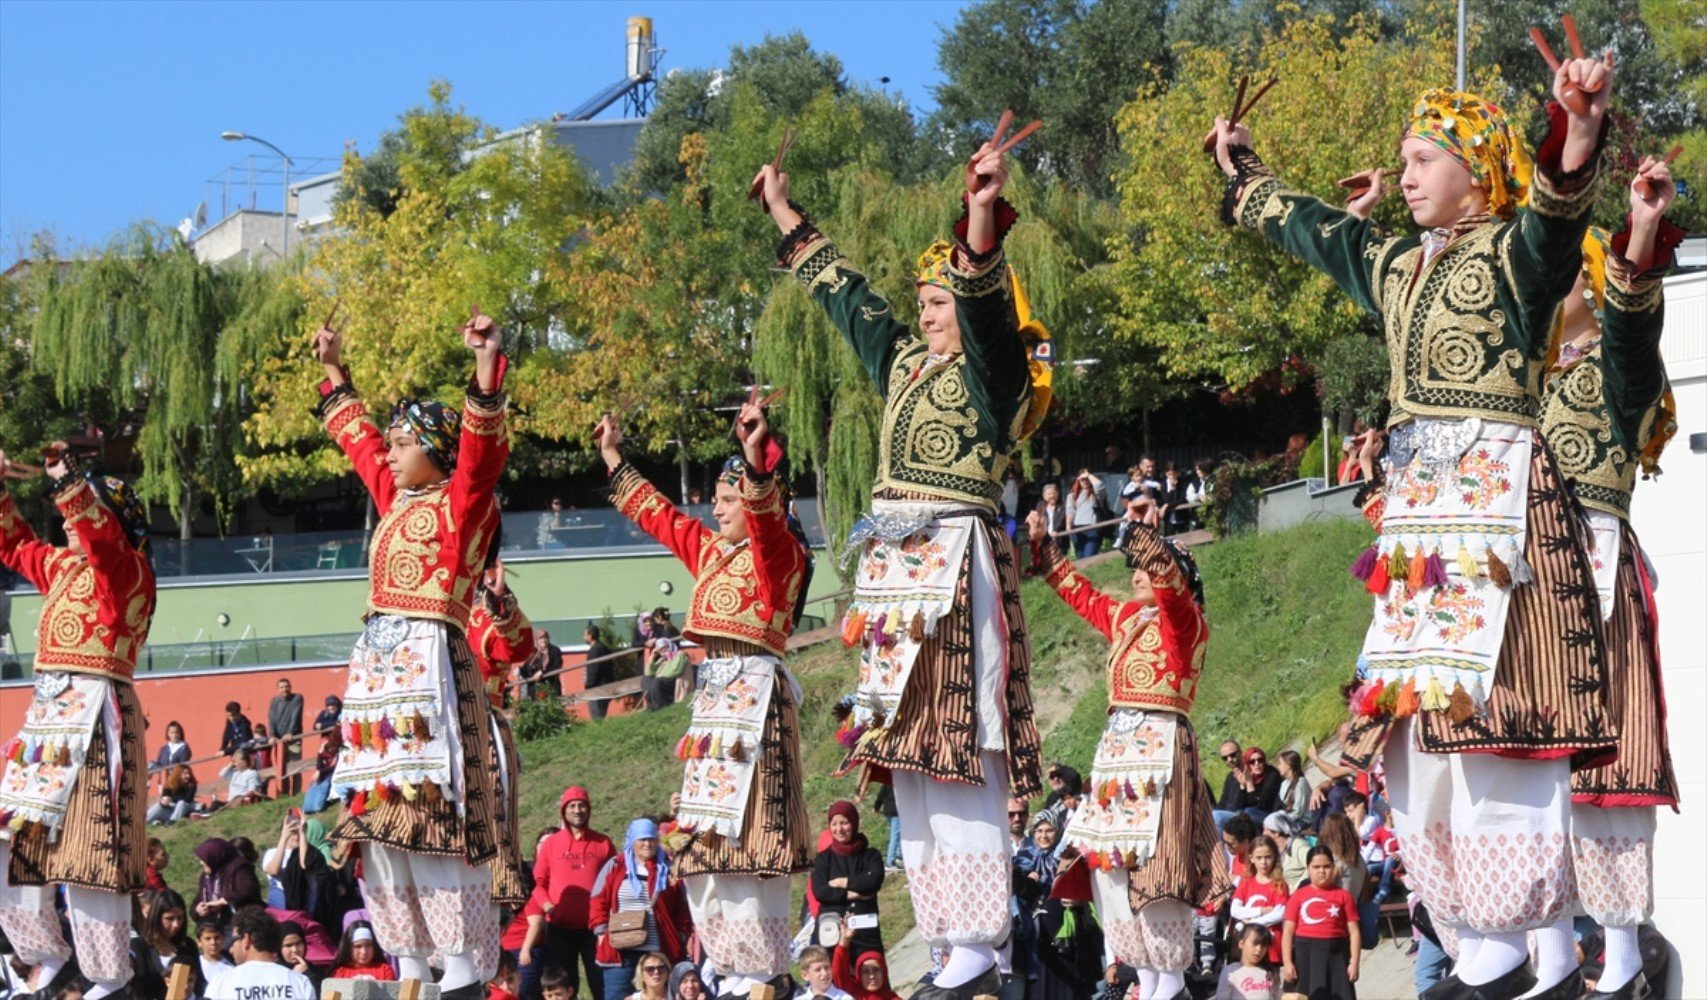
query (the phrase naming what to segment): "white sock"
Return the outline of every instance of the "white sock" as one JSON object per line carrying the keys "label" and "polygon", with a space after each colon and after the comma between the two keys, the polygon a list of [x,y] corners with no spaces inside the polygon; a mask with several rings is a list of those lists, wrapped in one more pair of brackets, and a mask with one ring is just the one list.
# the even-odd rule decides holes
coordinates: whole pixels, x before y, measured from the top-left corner
{"label": "white sock", "polygon": [[1158,971],[1153,997],[1157,1000],[1174,1000],[1185,987],[1185,980],[1183,972],[1176,972]]}
{"label": "white sock", "polygon": [[474,952],[448,953],[443,954],[443,975],[438,985],[442,992],[481,982],[478,969],[474,963]]}
{"label": "white sock", "polygon": [[996,959],[995,950],[991,944],[955,945],[944,967],[934,981],[936,986],[944,988],[955,988],[966,984],[994,966]]}
{"label": "white sock", "polygon": [[35,976],[35,981],[32,985],[32,990],[38,990],[46,988],[58,974],[67,962],[69,958],[49,957],[42,960],[37,966]]}
{"label": "white sock", "polygon": [[1573,922],[1570,917],[1563,917],[1551,924],[1530,932],[1533,936],[1533,965],[1537,978],[1537,984],[1525,997],[1536,995],[1560,983],[1577,968]]}
{"label": "white sock", "polygon": [[1137,967],[1136,972],[1139,988],[1140,1000],[1153,1000],[1157,995],[1156,989],[1159,973],[1154,969],[1146,967]]}
{"label": "white sock", "polygon": [[398,966],[399,980],[413,979],[424,984],[433,982],[432,971],[427,959],[423,957],[403,956],[395,956]]}
{"label": "white sock", "polygon": [[722,994],[738,997],[747,997],[754,986],[767,981],[740,974],[732,974],[724,979],[720,987]]}
{"label": "white sock", "polygon": [[1460,961],[1459,980],[1469,986],[1486,985],[1524,964],[1527,959],[1526,932],[1506,932],[1484,935],[1473,959],[1468,963]]}
{"label": "white sock", "polygon": [[123,980],[92,980],[91,988],[84,993],[85,1000],[98,1000],[124,988],[130,980],[128,978]]}
{"label": "white sock", "polygon": [[1641,970],[1642,966],[1637,927],[1631,925],[1603,927],[1605,942],[1604,970],[1598,982],[1597,989],[1603,992],[1613,992],[1631,981]]}

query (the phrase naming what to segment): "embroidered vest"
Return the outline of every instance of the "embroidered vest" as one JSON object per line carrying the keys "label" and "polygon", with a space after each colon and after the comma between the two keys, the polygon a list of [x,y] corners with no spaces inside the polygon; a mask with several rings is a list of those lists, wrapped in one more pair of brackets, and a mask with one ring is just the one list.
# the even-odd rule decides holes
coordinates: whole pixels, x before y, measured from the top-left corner
{"label": "embroidered vest", "polygon": [[980,416],[966,385],[964,355],[916,374],[929,353],[924,343],[916,340],[897,352],[889,371],[889,394],[885,407],[874,493],[888,490],[965,501],[994,509],[1001,499],[1003,477],[1011,457],[1007,446],[1017,437],[1026,409],[1017,405],[999,439],[980,427]]}

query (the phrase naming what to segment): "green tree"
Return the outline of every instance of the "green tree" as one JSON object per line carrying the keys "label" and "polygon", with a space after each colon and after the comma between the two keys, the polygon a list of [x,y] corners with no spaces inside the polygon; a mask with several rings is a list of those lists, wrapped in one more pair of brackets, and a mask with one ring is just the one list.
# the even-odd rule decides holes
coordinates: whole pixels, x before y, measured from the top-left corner
{"label": "green tree", "polygon": [[[35,313],[33,270],[41,265],[32,259],[11,273],[0,274],[0,447],[16,460],[36,465],[38,451],[47,444],[82,430],[73,412],[60,405],[54,394],[52,377],[31,365],[31,344]],[[47,481],[43,476],[9,481],[4,485],[29,520],[42,526],[46,509]]]}
{"label": "green tree", "polygon": [[[1421,82],[1452,78],[1449,10],[1438,8],[1432,44],[1421,25],[1413,25],[1411,40],[1388,40],[1375,20],[1357,20],[1345,31],[1328,14],[1289,22],[1279,33],[1266,36],[1256,60],[1236,63],[1226,51],[1183,44],[1176,52],[1176,74],[1171,86],[1155,85],[1121,111],[1118,122],[1131,165],[1120,181],[1122,217],[1133,238],[1113,241],[1115,283],[1121,303],[1113,329],[1160,351],[1161,364],[1178,378],[1210,378],[1239,390],[1297,352],[1309,360],[1335,339],[1372,329],[1366,320],[1330,281],[1261,242],[1216,222],[1225,179],[1199,144],[1212,119],[1231,108],[1236,75],[1278,76],[1280,82],[1249,119],[1259,151],[1289,183],[1305,191],[1335,192],[1334,180],[1371,165],[1390,163],[1399,132]],[[1390,223],[1409,225],[1397,198],[1377,210]],[[1498,86],[1498,76],[1490,74],[1471,83]],[[1369,123],[1369,127],[1347,131],[1345,122]]]}
{"label": "green tree", "polygon": [[969,156],[988,136],[1003,108],[1012,108],[1019,119],[1042,118],[1046,128],[1016,151],[1015,158],[1041,179],[1068,183],[1102,196],[1110,195],[1119,149],[1113,123],[1115,112],[1158,74],[1166,76],[1170,59],[1163,32],[1168,4],[1162,0],[985,0],[964,9],[939,44],[938,63],[947,80],[934,90],[939,105],[928,125],[935,141],[948,145],[957,158]]}
{"label": "green tree", "polygon": [[[450,86],[437,82],[430,91],[430,103],[404,114],[398,195],[389,213],[361,198],[347,198],[336,210],[337,234],[317,245],[291,291],[257,299],[257,307],[279,318],[298,317],[297,324],[248,328],[237,356],[225,360],[248,384],[251,410],[243,426],[251,447],[239,460],[247,482],[292,492],[347,472],[347,463],[315,424],[309,408],[315,376],[304,347],[311,328],[339,300],[354,383],[377,405],[404,395],[455,401],[468,380],[468,358],[453,330],[476,304],[506,327],[506,342],[520,376],[539,354],[558,349],[574,312],[553,272],[566,248],[589,221],[595,199],[591,185],[573,157],[545,132],[524,132],[497,143],[491,130],[450,103]],[[351,154],[344,165],[346,184],[361,171],[362,158]]]}
{"label": "green tree", "polygon": [[215,359],[224,318],[222,276],[200,262],[176,235],[145,224],[131,228],[94,257],[61,267],[49,251],[38,258],[35,314],[30,352],[33,369],[51,377],[55,398],[64,406],[83,411],[110,404],[117,414],[140,422],[135,451],[142,471],[134,486],[145,501],[165,503],[179,520],[180,536],[188,541],[199,501],[210,500],[222,525],[242,495],[235,464],[238,390],[222,377]]}

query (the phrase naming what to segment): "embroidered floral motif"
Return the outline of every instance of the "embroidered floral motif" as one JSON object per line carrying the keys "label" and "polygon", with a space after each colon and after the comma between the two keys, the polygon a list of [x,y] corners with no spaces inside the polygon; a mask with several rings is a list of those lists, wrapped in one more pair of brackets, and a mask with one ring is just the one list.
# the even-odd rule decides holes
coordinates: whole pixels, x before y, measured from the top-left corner
{"label": "embroidered floral motif", "polygon": [[1461,502],[1472,510],[1484,510],[1490,507],[1494,502],[1512,491],[1513,485],[1509,477],[1510,468],[1507,463],[1493,459],[1488,449],[1484,447],[1471,451],[1461,460],[1455,483],[1461,491]]}
{"label": "embroidered floral motif", "polygon": [[1429,604],[1428,617],[1439,630],[1446,642],[1457,643],[1487,626],[1487,618],[1480,612],[1484,605],[1484,600],[1471,591],[1467,584],[1461,582],[1442,587],[1434,588]]}

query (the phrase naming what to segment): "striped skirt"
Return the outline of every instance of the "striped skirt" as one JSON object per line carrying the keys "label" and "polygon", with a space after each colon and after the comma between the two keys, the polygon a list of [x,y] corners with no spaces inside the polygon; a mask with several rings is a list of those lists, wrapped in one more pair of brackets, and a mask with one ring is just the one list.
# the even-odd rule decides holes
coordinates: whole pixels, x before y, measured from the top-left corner
{"label": "striped skirt", "polygon": [[7,876],[13,886],[69,885],[116,893],[134,893],[144,885],[146,792],[144,731],[145,723],[133,684],[115,679],[109,684],[119,715],[119,762],[110,760],[105,718],[97,721],[56,841],[49,842],[46,828],[33,824],[14,837]]}
{"label": "striped skirt", "polygon": [[[760,739],[760,755],[749,794],[738,843],[709,829],[698,832],[688,846],[676,854],[675,869],[678,876],[713,875],[784,876],[810,866],[813,859],[812,831],[803,796],[804,775],[799,743],[798,709],[789,683],[779,677],[772,689]],[[708,659],[756,654],[752,649],[711,637],[706,640]]]}
{"label": "striped skirt", "polygon": [[[1534,434],[1525,516],[1526,540],[1524,555],[1534,581],[1513,587],[1494,677],[1485,710],[1456,720],[1449,711],[1421,711],[1413,728],[1418,749],[1433,753],[1492,753],[1520,759],[1546,759],[1570,756],[1578,767],[1607,760],[1616,745],[1616,721],[1607,712],[1607,665],[1598,597],[1587,549],[1588,530],[1581,510],[1561,476],[1556,459],[1537,430]],[[1350,765],[1365,769],[1379,755],[1396,720],[1391,713],[1372,716],[1353,715],[1343,758]]]}
{"label": "striped skirt", "polygon": [[408,853],[460,857],[473,867],[489,863],[498,853],[503,805],[495,781],[488,701],[479,669],[463,632],[447,626],[444,645],[449,658],[448,675],[452,703],[443,706],[444,716],[434,724],[454,726],[459,740],[462,801],[458,802],[443,794],[436,783],[425,782],[412,800],[401,795],[368,796],[358,809],[348,798],[331,836],[335,840],[376,843]]}
{"label": "striped skirt", "polygon": [[[845,758],[839,774],[865,764],[881,773],[898,769],[919,772],[938,780],[985,784],[979,741],[978,692],[972,603],[972,571],[970,555],[962,568],[952,612],[940,619],[920,648],[893,723],[878,736],[867,734]],[[1012,542],[992,517],[979,517],[977,531],[983,531],[993,560],[1007,632],[1006,679],[1002,694],[1006,728],[1005,741],[1010,794],[1025,799],[1041,792],[1040,740],[1035,723],[1029,676],[1031,649],[1019,592],[1019,573]]]}
{"label": "striped skirt", "polygon": [[1604,766],[1578,770],[1572,776],[1573,799],[1577,802],[1603,807],[1658,806],[1677,807],[1678,790],[1666,733],[1666,709],[1657,645],[1657,623],[1652,585],[1638,541],[1628,522],[1622,522],[1612,613],[1605,626],[1611,683],[1608,690],[1608,712],[1618,729],[1617,760]]}

